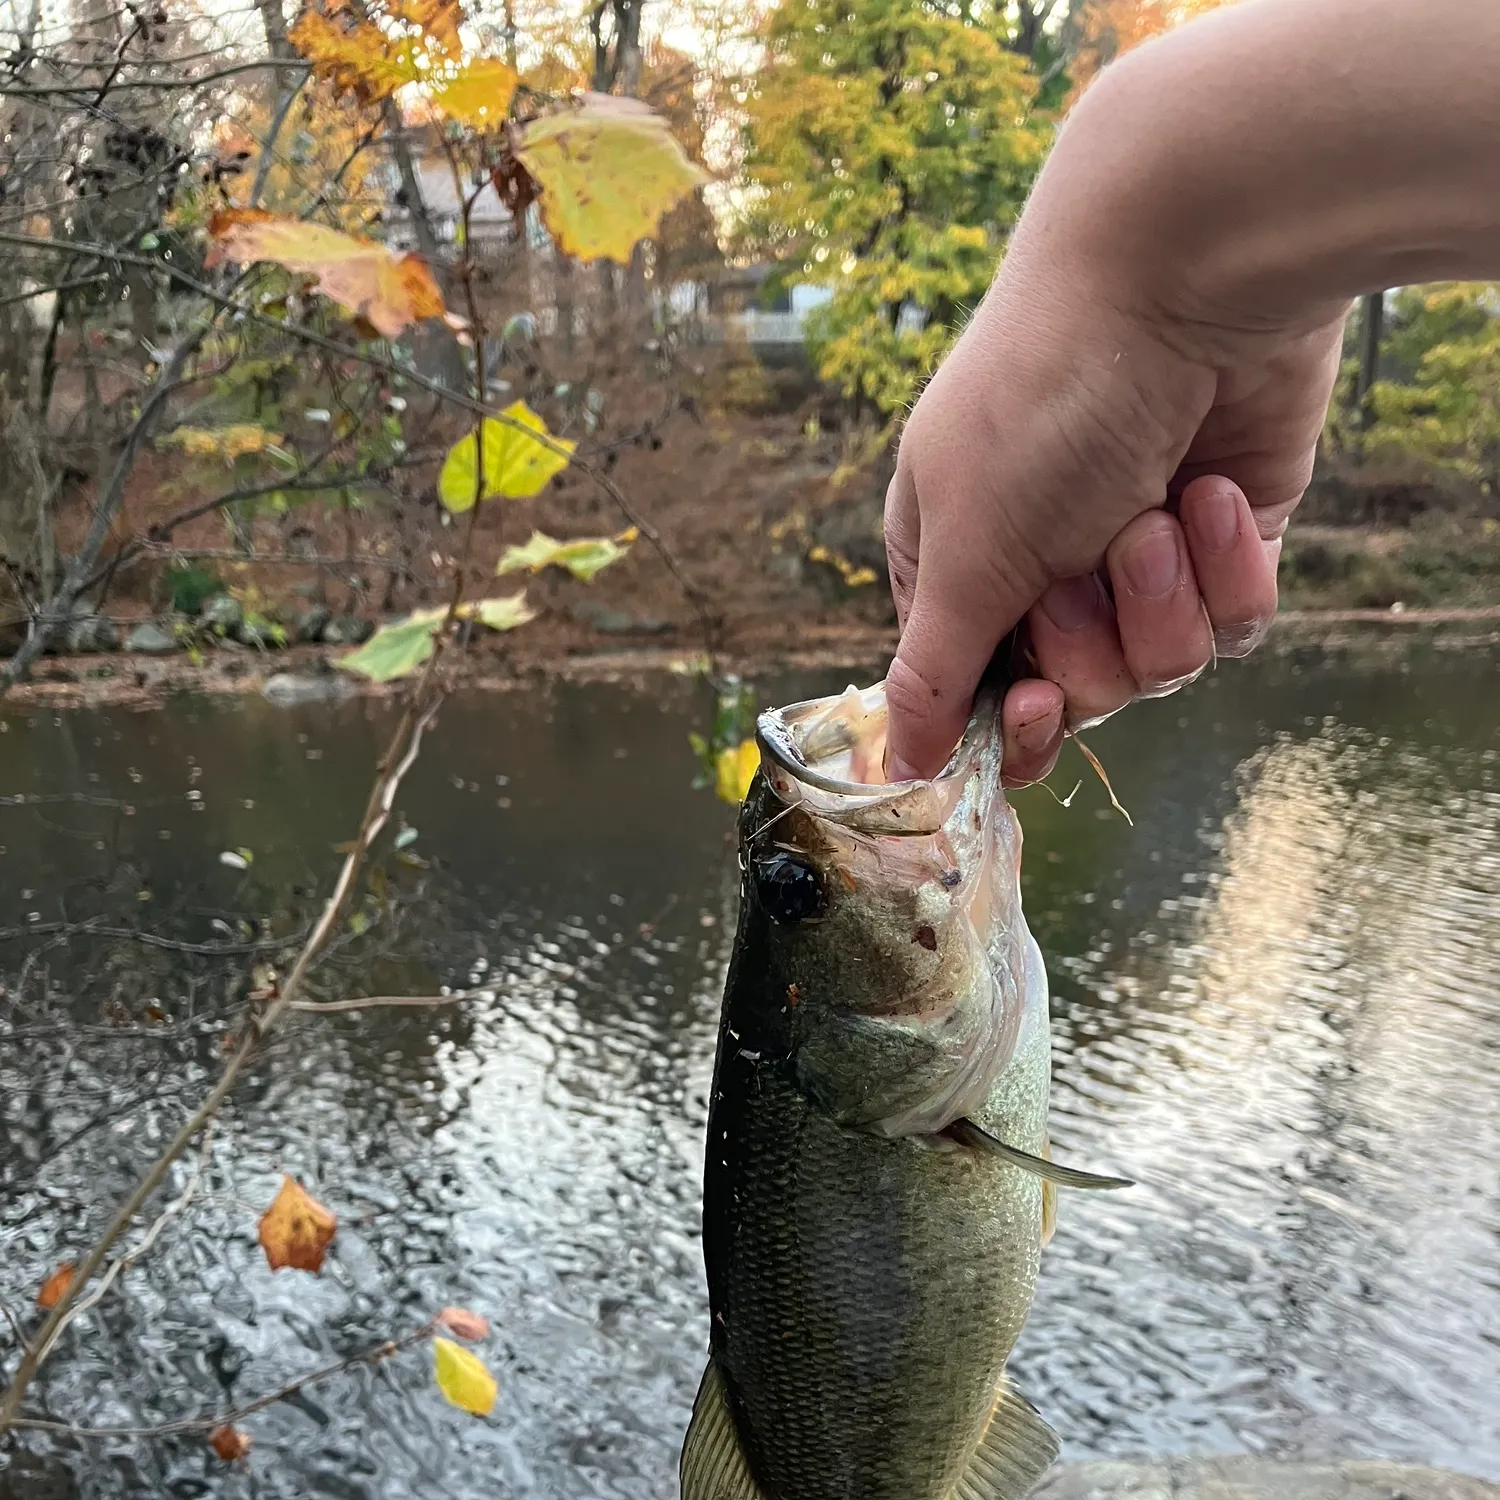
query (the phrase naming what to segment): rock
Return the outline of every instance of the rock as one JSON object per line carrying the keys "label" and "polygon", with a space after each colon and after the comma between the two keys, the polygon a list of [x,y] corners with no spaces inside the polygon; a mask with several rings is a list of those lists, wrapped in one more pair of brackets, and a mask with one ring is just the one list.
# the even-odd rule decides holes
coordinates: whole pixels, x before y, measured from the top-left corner
{"label": "rock", "polygon": [[271,675],[262,686],[263,697],[277,706],[291,706],[308,702],[341,700],[354,692],[354,685],[345,675],[337,673],[297,673],[284,672]]}
{"label": "rock", "polygon": [[351,614],[333,617],[324,627],[321,636],[323,643],[336,646],[357,646],[367,640],[374,632],[374,624]]}
{"label": "rock", "polygon": [[174,653],[179,649],[179,642],[173,634],[155,621],[144,621],[129,632],[124,642],[124,649],[129,652],[151,655],[164,655]]}
{"label": "rock", "polygon": [[672,622],[654,618],[634,615],[629,612],[585,599],[570,603],[568,611],[572,618],[602,634],[613,635],[659,635],[669,633],[673,630]]}
{"label": "rock", "polygon": [[120,644],[120,633],[114,621],[108,617],[92,613],[87,613],[75,617],[70,623],[66,632],[66,647],[69,652],[79,654],[117,651]]}
{"label": "rock", "polygon": [[200,612],[200,621],[205,628],[222,637],[235,636],[243,625],[244,613],[240,602],[228,594],[220,593],[208,598],[202,605]]}
{"label": "rock", "polygon": [[1197,1459],[1172,1456],[1153,1462],[1096,1461],[1058,1465],[1045,1476],[1031,1493],[1031,1500],[1393,1500],[1500,1500],[1500,1486],[1452,1471],[1370,1461],[1286,1462],[1239,1456]]}
{"label": "rock", "polygon": [[322,639],[324,631],[333,618],[331,610],[324,605],[313,604],[299,614],[295,622],[294,637],[298,643],[315,643]]}
{"label": "rock", "polygon": [[237,633],[237,640],[244,646],[263,651],[282,649],[287,643],[287,632],[283,626],[268,620],[259,619],[252,621],[243,621]]}

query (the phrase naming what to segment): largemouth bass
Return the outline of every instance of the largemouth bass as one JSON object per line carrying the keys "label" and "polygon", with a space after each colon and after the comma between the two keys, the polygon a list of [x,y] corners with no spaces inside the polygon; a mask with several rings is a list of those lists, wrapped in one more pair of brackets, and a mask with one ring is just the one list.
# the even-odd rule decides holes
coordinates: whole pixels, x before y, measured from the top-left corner
{"label": "largemouth bass", "polygon": [[986,689],[951,763],[935,780],[883,784],[885,701],[883,685],[762,715],[757,729],[762,763],[740,814],[741,910],[723,1009],[709,1119],[704,1204],[704,1242],[711,1309],[711,1353],[681,1457],[682,1500],[1019,1500],[1055,1458],[1057,1437],[1005,1376],[1005,1364],[1029,1310],[1057,1179],[1084,1187],[1122,1184],[1055,1167],[1045,1158],[1050,1058],[1046,971],[1019,904],[1020,828],[1000,788],[999,693]]}

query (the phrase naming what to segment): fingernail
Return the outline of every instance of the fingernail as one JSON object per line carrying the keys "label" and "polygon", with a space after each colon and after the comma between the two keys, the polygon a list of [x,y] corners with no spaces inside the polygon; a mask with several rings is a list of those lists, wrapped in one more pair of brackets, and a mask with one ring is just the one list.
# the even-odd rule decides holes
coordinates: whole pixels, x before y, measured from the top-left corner
{"label": "fingernail", "polygon": [[1228,550],[1237,538],[1239,526],[1239,502],[1236,494],[1226,491],[1211,491],[1188,508],[1187,525],[1199,544],[1210,553],[1220,553]]}
{"label": "fingernail", "polygon": [[1103,594],[1097,578],[1092,574],[1059,579],[1047,588],[1040,601],[1044,614],[1057,629],[1066,634],[1078,633],[1103,615]]}
{"label": "fingernail", "polygon": [[1182,561],[1175,531],[1152,531],[1128,545],[1121,561],[1126,580],[1133,592],[1146,599],[1157,600],[1165,598],[1179,585],[1183,577]]}
{"label": "fingernail", "polygon": [[1214,627],[1215,653],[1222,658],[1239,658],[1249,655],[1264,637],[1269,627],[1269,620],[1258,620],[1242,621]]}

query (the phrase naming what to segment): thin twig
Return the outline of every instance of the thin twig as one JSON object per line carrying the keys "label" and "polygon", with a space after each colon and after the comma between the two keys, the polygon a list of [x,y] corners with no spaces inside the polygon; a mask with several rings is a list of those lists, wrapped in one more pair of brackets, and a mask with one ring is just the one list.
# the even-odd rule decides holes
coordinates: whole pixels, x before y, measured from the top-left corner
{"label": "thin twig", "polygon": [[38,1349],[38,1362],[44,1360],[66,1327],[79,1315],[98,1304],[121,1273],[130,1268],[152,1247],[170,1221],[185,1209],[195,1193],[211,1153],[212,1124],[205,1131],[198,1160],[187,1183],[179,1196],[169,1202],[131,1250],[116,1258],[96,1283],[88,1295],[74,1304],[67,1317],[57,1324],[47,1343]]}
{"label": "thin twig", "polygon": [[[227,66],[196,77],[170,77],[158,79],[110,79],[93,103],[97,107],[104,94],[125,90],[192,90],[243,73],[274,68],[308,71],[312,65],[303,59],[265,58]],[[38,85],[16,86],[0,83],[0,97],[28,97],[71,96],[95,93],[97,87],[88,85]]]}
{"label": "thin twig", "polygon": [[294,1001],[290,1008],[299,1012],[326,1013],[349,1012],[381,1007],[435,1008],[477,999],[492,1000],[497,996],[495,986],[483,986],[448,994],[407,996],[383,996],[355,997],[326,1002]]}
{"label": "thin twig", "polygon": [[130,941],[172,952],[208,956],[244,956],[286,948],[300,941],[296,934],[282,938],[249,940],[241,942],[203,943],[171,938],[140,929],[101,926],[90,922],[46,922],[0,929],[0,942],[24,940],[39,936],[58,935],[66,939],[76,936],[83,936]]}
{"label": "thin twig", "polygon": [[232,1425],[265,1408],[288,1399],[310,1386],[328,1380],[361,1364],[377,1363],[431,1338],[438,1326],[435,1320],[399,1340],[388,1340],[291,1382],[277,1390],[224,1413],[206,1417],[184,1419],[145,1427],[87,1427],[23,1416],[18,1417],[9,1424],[15,1429],[37,1431],[84,1438],[130,1437],[135,1438],[158,1437],[211,1430],[221,1426]]}
{"label": "thin twig", "polygon": [[79,1266],[65,1291],[52,1309],[33,1346],[27,1349],[0,1403],[0,1434],[13,1425],[25,1394],[58,1330],[79,1298],[103,1267],[112,1247],[167,1176],[172,1164],[215,1116],[259,1046],[299,994],[308,971],[344,913],[370,849],[388,820],[401,780],[417,758],[423,732],[437,711],[441,698],[428,696],[436,664],[442,655],[440,640],[379,766],[354,846],[346,857],[333,892],[278,995],[245,1027],[219,1078],[189,1119],[181,1126],[120,1207]]}

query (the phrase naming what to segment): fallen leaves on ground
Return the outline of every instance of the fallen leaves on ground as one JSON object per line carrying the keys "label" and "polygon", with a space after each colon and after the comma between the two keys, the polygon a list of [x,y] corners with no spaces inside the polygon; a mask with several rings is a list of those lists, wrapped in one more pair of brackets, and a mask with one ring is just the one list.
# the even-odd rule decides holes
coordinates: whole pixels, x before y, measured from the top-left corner
{"label": "fallen leaves on ground", "polygon": [[626,264],[635,245],[655,232],[663,216],[684,196],[707,180],[670,132],[667,120],[639,101],[611,95],[583,94],[579,107],[537,119],[524,127],[514,153],[541,188],[541,213],[547,228],[564,252],[584,262],[606,257]]}
{"label": "fallen leaves on ground", "polygon": [[76,1262],[68,1261],[59,1265],[45,1281],[39,1291],[37,1297],[38,1306],[44,1310],[50,1310],[56,1306],[70,1287],[76,1270]]}
{"label": "fallen leaves on ground", "polygon": [[204,264],[210,268],[225,261],[241,264],[270,260],[294,273],[315,276],[319,291],[368,322],[384,338],[394,338],[414,322],[441,316],[445,310],[442,295],[426,264],[415,255],[396,256],[381,245],[319,225],[257,209],[241,208],[216,211],[209,223],[211,246]]}
{"label": "fallen leaves on ground", "polygon": [[210,1434],[208,1440],[216,1455],[225,1462],[231,1462],[247,1457],[254,1441],[249,1434],[239,1428],[226,1423],[214,1429]]}
{"label": "fallen leaves on ground", "polygon": [[474,1354],[448,1339],[436,1336],[433,1341],[435,1380],[444,1397],[455,1406],[479,1416],[486,1416],[492,1411],[498,1394],[497,1383],[484,1364]]}
{"label": "fallen leaves on ground", "polygon": [[272,1270],[291,1268],[312,1272],[320,1271],[328,1247],[337,1230],[337,1216],[314,1198],[292,1177],[284,1175],[281,1189],[258,1223],[258,1236]]}

